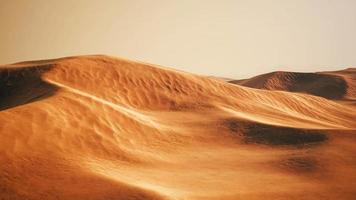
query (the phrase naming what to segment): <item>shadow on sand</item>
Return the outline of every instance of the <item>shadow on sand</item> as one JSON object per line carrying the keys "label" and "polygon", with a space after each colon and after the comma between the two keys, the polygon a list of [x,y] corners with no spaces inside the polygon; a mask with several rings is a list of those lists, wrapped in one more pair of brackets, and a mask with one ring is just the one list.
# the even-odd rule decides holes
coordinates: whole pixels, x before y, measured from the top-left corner
{"label": "shadow on sand", "polygon": [[252,123],[244,122],[239,121],[235,119],[226,119],[223,124],[232,132],[240,135],[245,143],[253,143],[271,145],[303,145],[319,143],[326,141],[328,139],[326,134],[320,131],[316,130],[310,130],[293,128],[274,126],[269,125]]}
{"label": "shadow on sand", "polygon": [[53,67],[50,65],[41,65],[43,66],[25,67],[0,67],[0,111],[36,101],[41,100],[50,96],[54,94],[58,89],[57,87],[42,80],[41,76],[44,72],[48,71]]}

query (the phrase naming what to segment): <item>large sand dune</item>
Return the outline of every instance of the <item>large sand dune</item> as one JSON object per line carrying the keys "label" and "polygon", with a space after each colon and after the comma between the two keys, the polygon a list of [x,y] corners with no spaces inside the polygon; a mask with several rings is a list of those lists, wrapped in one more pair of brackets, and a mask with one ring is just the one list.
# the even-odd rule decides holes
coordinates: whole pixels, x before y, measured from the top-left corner
{"label": "large sand dune", "polygon": [[[26,62],[0,66],[0,199],[124,199],[210,200],[227,199],[356,199],[356,107],[320,97],[306,94],[248,88],[205,77],[158,66],[105,56],[81,56],[41,61]],[[353,98],[354,92],[346,90],[341,98]],[[347,77],[349,82],[354,80],[348,72],[341,72],[342,76]]]}

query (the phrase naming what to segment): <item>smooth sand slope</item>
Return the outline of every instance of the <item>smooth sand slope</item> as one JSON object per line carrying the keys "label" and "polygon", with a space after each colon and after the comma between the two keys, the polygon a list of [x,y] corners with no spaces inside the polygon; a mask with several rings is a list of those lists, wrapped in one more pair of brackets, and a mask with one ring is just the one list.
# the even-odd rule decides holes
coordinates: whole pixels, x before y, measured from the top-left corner
{"label": "smooth sand slope", "polygon": [[[182,200],[291,199],[356,199],[356,116],[355,107],[325,98],[305,94],[255,89],[228,83],[214,79],[162,67],[105,56],[82,56],[43,61],[24,62],[0,67],[0,199],[76,199],[121,199],[125,200],[152,199]],[[347,92],[346,97],[354,97],[352,92]]]}

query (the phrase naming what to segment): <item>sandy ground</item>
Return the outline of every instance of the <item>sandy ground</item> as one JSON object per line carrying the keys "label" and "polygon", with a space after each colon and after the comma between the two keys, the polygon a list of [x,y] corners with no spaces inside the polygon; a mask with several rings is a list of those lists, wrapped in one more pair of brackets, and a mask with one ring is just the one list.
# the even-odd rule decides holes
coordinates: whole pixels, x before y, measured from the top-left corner
{"label": "sandy ground", "polygon": [[264,74],[254,77],[247,79],[242,80],[238,80],[224,79],[226,81],[236,84],[240,85],[254,88],[278,91],[285,91],[302,93],[309,94],[322,97],[329,99],[334,100],[344,101],[345,103],[350,102],[356,103],[356,68],[348,68],[340,71],[335,71],[312,73],[288,72],[280,71]]}
{"label": "sandy ground", "polygon": [[[353,97],[351,72],[341,73],[348,87],[341,98],[326,98],[308,94],[250,88],[225,82],[216,78],[200,76],[159,66],[105,56],[83,56],[41,61],[26,62],[0,66],[0,199],[76,199],[121,199],[125,200],[152,199],[182,200],[291,199],[356,199],[356,107],[343,102]],[[339,90],[329,91],[327,95],[339,97]],[[318,84],[325,84],[326,79],[320,79]],[[283,87],[283,81],[275,81]]]}

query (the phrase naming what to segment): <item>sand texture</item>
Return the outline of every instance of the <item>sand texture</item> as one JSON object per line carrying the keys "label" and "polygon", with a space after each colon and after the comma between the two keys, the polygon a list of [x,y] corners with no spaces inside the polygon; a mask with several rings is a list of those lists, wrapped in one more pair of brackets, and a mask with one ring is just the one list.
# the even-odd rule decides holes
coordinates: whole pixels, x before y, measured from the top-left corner
{"label": "sand texture", "polygon": [[0,66],[0,200],[27,200],[58,199],[67,200],[227,200],[329,199],[356,200],[356,108],[352,103],[356,96],[356,69],[350,69],[336,72],[314,73],[296,73],[278,72],[231,83],[211,77],[201,76],[164,67],[101,55],[71,57],[49,60],[25,62]]}

